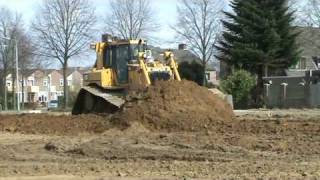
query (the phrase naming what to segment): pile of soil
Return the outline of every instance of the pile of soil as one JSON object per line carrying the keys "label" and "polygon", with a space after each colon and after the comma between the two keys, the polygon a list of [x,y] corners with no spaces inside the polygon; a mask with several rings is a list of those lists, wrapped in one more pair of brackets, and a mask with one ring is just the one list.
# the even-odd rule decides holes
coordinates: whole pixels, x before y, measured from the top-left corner
{"label": "pile of soil", "polygon": [[135,131],[144,130],[185,131],[202,131],[208,129],[213,130],[220,129],[221,125],[228,125],[233,124],[231,121],[234,117],[233,111],[228,103],[211,92],[206,88],[198,86],[197,84],[189,81],[158,81],[154,86],[150,86],[146,91],[137,93],[131,92],[127,99],[126,103],[121,111],[111,117],[105,114],[99,115],[88,115],[68,116],[64,115],[60,116],[56,116],[45,114],[0,115],[0,131],[15,132],[30,134],[46,134],[65,135],[92,134],[101,133],[114,127],[122,129],[133,129],[130,127],[135,127]]}
{"label": "pile of soil", "polygon": [[195,131],[207,129],[212,129],[215,125],[231,121],[234,117],[233,111],[230,105],[222,99],[208,90],[207,88],[198,86],[196,83],[184,80],[180,82],[174,81],[157,81],[154,85],[149,87],[146,91],[141,94],[137,94],[131,93],[130,99],[125,105],[122,111],[115,115],[112,119],[113,124],[122,126],[123,127],[127,127],[134,122],[138,122],[145,126],[146,128],[173,131],[180,130],[191,131]]}
{"label": "pile of soil", "polygon": [[64,135],[73,135],[86,134],[101,133],[109,129],[110,127],[109,121],[106,121],[105,117],[96,115],[90,115],[68,116],[56,116],[44,114],[23,114],[19,115],[0,115],[0,131],[15,132],[30,134],[41,134]]}

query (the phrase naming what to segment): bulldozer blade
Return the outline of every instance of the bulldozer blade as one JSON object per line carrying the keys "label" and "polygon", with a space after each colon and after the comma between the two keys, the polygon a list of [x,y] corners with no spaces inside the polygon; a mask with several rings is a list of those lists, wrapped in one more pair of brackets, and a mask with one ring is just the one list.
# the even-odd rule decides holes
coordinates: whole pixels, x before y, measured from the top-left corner
{"label": "bulldozer blade", "polygon": [[113,113],[119,110],[125,102],[125,101],[121,96],[121,94],[114,92],[105,92],[99,89],[94,87],[86,86],[81,89],[79,93],[74,106],[72,110],[72,114],[75,115],[79,114],[98,113]]}

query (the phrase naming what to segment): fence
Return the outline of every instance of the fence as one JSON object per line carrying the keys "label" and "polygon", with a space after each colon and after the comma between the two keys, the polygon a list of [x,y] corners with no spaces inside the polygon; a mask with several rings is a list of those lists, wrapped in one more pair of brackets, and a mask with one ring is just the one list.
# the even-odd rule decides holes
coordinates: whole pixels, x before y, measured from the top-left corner
{"label": "fence", "polygon": [[320,107],[320,83],[314,78],[309,78],[308,76],[304,76],[290,77],[285,76],[283,77],[270,77],[264,78],[265,86],[264,85],[265,95],[265,102],[268,108],[293,108],[312,107],[312,108],[316,107]]}

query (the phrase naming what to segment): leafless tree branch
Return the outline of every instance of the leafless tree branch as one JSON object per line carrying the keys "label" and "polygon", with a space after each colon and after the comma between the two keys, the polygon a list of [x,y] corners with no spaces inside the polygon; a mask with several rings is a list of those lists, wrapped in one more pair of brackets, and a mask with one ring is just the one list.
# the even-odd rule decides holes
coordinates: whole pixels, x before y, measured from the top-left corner
{"label": "leafless tree branch", "polygon": [[173,28],[181,39],[187,42],[189,46],[191,51],[195,53],[201,59],[201,63],[204,69],[203,74],[205,77],[205,72],[208,62],[212,60],[215,52],[215,46],[220,36],[222,28],[221,24],[222,12],[225,6],[224,1],[218,0],[181,0],[177,8],[179,16],[177,25]]}
{"label": "leafless tree branch", "polygon": [[[6,78],[8,74],[12,72],[12,78],[13,84],[16,82],[16,77],[14,72],[13,74],[15,62],[14,60],[15,56],[15,45],[17,37],[17,33],[18,29],[22,27],[22,24],[21,15],[13,12],[6,8],[2,7],[1,9],[0,7],[0,68],[2,73],[1,74],[1,81],[0,79],[2,97],[4,97],[3,100],[2,104],[4,105],[4,109],[7,109],[7,90],[6,86],[7,82]],[[15,90],[13,87],[13,92],[15,92]],[[15,93],[12,94],[15,95]]]}
{"label": "leafless tree branch", "polygon": [[154,18],[155,13],[151,7],[150,0],[111,0],[110,3],[111,9],[111,13],[107,17],[105,22],[107,27],[107,30],[114,35],[119,36],[124,39],[135,39],[143,37],[149,37],[150,33],[156,31],[160,26],[155,22],[157,22]]}
{"label": "leafless tree branch", "polygon": [[37,38],[38,49],[39,55],[58,61],[63,66],[64,88],[64,104],[67,105],[67,87],[66,72],[70,58],[79,55],[88,49],[88,45],[93,38],[94,35],[93,28],[96,21],[95,10],[91,5],[88,0],[44,0],[36,19],[32,25],[34,31]]}

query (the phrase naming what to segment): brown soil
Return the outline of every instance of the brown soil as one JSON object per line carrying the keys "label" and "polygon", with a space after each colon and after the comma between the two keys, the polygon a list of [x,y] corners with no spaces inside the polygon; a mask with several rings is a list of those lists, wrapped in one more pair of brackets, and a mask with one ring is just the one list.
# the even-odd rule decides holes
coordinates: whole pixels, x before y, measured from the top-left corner
{"label": "brown soil", "polygon": [[46,134],[69,135],[76,135],[86,133],[100,133],[114,127],[128,128],[134,123],[140,124],[150,130],[181,131],[186,131],[219,130],[221,125],[229,126],[234,116],[232,109],[227,103],[206,89],[192,82],[187,81],[177,82],[164,82],[162,81],[149,88],[146,92],[138,94],[131,93],[130,99],[122,110],[112,117],[105,115],[90,115],[68,116],[49,116],[44,114],[40,115],[16,115],[0,116],[0,130],[4,131],[25,133],[32,134]]}
{"label": "brown soil", "polygon": [[46,134],[69,135],[76,135],[86,133],[101,133],[110,128],[109,123],[103,116],[93,115],[66,116],[55,116],[43,114],[23,114],[19,115],[0,115],[0,130],[10,132],[17,132],[29,134]]}
{"label": "brown soil", "polygon": [[211,129],[215,127],[217,123],[230,122],[234,117],[232,109],[226,102],[203,87],[198,86],[196,83],[188,81],[183,81],[179,82],[173,81],[158,81],[155,85],[150,87],[145,93],[139,94],[134,94],[130,101],[125,105],[124,109],[113,118],[114,125],[120,125],[127,127],[133,122],[139,122],[149,129],[158,129],[170,131],[180,130],[189,131],[196,131],[206,129]]}
{"label": "brown soil", "polygon": [[155,177],[162,179],[187,179],[194,178],[217,179],[320,179],[320,111],[315,109],[313,113],[303,110],[285,111],[281,113],[256,111],[254,115],[246,114],[235,117],[230,107],[222,100],[212,94],[207,90],[187,81],[183,81],[179,84],[168,82],[159,82],[144,93],[132,95],[122,111],[112,117],[104,115],[56,116],[45,114],[0,115],[0,179],[16,179],[41,180],[45,175],[49,179],[91,179],[98,180],[116,176],[122,177],[134,177],[148,179]]}
{"label": "brown soil", "polygon": [[[28,176],[39,176],[50,175],[54,179],[60,179],[64,176],[86,177],[97,180],[106,177],[160,177],[160,179],[182,179],[186,178],[225,179],[320,179],[320,121],[306,116],[297,118],[293,116],[262,118],[238,117],[239,120],[226,123],[216,124],[218,131],[206,129],[205,131],[192,132],[188,131],[172,132],[151,130],[138,122],[131,123],[130,127],[124,130],[120,130],[105,123],[105,119],[98,116],[75,116],[23,115],[11,116],[1,116],[2,130],[4,122],[9,126],[9,121],[21,123],[15,129],[15,133],[0,132],[0,177],[18,177],[17,179]],[[58,129],[53,121],[59,121],[63,123],[69,122],[68,128],[61,127],[60,131],[48,129]],[[85,120],[89,120],[107,130],[103,132],[88,124]],[[73,121],[82,123],[81,127],[69,128]],[[31,126],[36,126],[38,122],[41,128],[33,128],[32,132],[25,129]],[[76,136],[68,136],[78,134],[80,131],[86,133]],[[22,124],[27,122],[30,126],[26,126]],[[51,132],[59,136],[49,135]],[[36,133],[38,135],[28,135]]]}

